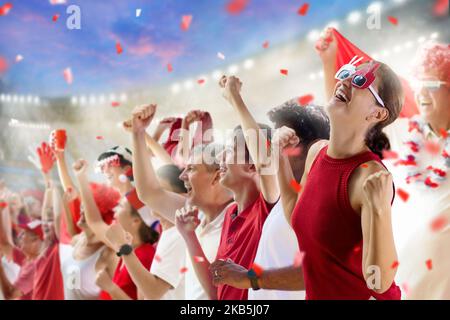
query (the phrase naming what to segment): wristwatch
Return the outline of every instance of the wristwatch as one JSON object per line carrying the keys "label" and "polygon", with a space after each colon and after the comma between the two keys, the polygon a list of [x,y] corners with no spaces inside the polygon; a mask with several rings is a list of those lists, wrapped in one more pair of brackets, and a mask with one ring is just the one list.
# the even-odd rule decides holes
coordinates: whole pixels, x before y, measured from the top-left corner
{"label": "wristwatch", "polygon": [[252,289],[255,290],[255,291],[260,289],[259,285],[258,284],[258,277],[255,271],[252,268],[247,271],[247,275],[250,281]]}
{"label": "wristwatch", "polygon": [[126,255],[124,256],[131,254],[133,252],[133,248],[132,246],[128,244],[123,244],[125,245],[122,245],[119,251],[115,254],[119,257]]}

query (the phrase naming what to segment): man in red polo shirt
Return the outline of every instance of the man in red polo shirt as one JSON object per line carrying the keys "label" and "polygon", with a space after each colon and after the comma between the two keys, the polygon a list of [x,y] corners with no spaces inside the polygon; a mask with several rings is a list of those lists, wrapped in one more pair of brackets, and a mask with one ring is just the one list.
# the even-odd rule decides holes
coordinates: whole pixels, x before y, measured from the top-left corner
{"label": "man in red polo shirt", "polygon": [[[236,203],[229,208],[225,215],[220,244],[216,259],[226,260],[231,259],[236,263],[249,269],[252,267],[260,238],[263,225],[270,211],[279,198],[279,192],[275,169],[270,174],[264,164],[264,158],[270,145],[270,126],[260,125],[253,119],[241,97],[240,90],[242,84],[237,77],[223,77],[220,81],[224,96],[237,112],[241,125],[234,130],[234,140],[232,148],[228,149],[225,153],[221,163],[221,175],[220,184],[232,191]],[[235,288],[227,285],[218,285],[218,300],[246,300],[248,290]],[[213,281],[220,275],[213,272]]]}

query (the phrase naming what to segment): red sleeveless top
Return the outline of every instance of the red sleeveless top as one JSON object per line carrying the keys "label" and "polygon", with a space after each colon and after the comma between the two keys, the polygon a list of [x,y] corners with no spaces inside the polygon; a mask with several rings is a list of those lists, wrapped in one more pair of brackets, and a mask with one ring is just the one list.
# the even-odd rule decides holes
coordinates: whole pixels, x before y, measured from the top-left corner
{"label": "red sleeveless top", "polygon": [[351,173],[363,163],[374,160],[382,164],[380,158],[375,154],[369,151],[344,159],[333,159],[326,154],[327,147],[323,147],[318,154],[312,165],[302,194],[292,214],[292,225],[297,237],[300,249],[305,253],[302,265],[306,290],[306,299],[368,299],[372,297],[378,300],[391,299],[400,299],[401,293],[399,287],[394,283],[384,294],[379,294],[368,288],[362,272],[362,248],[363,240],[361,222],[361,216],[352,209],[348,193],[348,184]]}

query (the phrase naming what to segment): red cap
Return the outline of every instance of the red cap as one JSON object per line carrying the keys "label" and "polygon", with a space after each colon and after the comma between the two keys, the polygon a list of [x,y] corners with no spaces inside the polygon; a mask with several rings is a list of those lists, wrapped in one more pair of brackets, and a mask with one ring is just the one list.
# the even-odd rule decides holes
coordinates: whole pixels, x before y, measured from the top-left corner
{"label": "red cap", "polygon": [[40,239],[43,240],[44,236],[41,224],[42,224],[40,220],[33,220],[25,224],[19,224],[18,227],[22,229],[30,231],[34,233],[39,236]]}

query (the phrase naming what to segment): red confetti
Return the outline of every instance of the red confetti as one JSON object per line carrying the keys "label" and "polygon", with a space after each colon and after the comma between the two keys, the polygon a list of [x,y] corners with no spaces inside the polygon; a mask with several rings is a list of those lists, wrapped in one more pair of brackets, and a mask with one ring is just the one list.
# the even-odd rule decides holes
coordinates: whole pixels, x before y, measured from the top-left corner
{"label": "red confetti", "polygon": [[173,70],[172,64],[168,63],[170,64],[167,64],[167,70],[168,72],[172,72]]}
{"label": "red confetti", "polygon": [[265,41],[262,45],[263,48],[266,49],[269,47],[269,41]]}
{"label": "red confetti", "polygon": [[368,168],[368,164],[364,163],[359,166],[362,168]]}
{"label": "red confetti", "polygon": [[155,255],[154,258],[157,262],[161,262],[162,260],[160,256],[159,255]]}
{"label": "red confetti", "polygon": [[298,99],[298,104],[299,102],[300,106],[308,105],[310,103],[314,100],[314,96],[312,94],[308,94],[306,95],[300,96]]}
{"label": "red confetti", "polygon": [[263,268],[259,265],[255,263],[253,263],[251,267],[251,268],[259,278],[261,276],[263,272]]}
{"label": "red confetti", "polygon": [[96,139],[99,140],[103,140],[103,136],[96,136]]}
{"label": "red confetti", "polygon": [[113,107],[117,107],[120,106],[120,102],[114,101],[112,102],[111,103],[112,108]]}
{"label": "red confetti", "polygon": [[266,142],[266,147],[267,149],[271,149],[271,141],[267,139]]}
{"label": "red confetti", "polygon": [[398,188],[397,190],[397,194],[405,203],[409,198],[409,193],[404,190],[400,188]]}
{"label": "red confetti", "polygon": [[399,262],[398,261],[394,261],[391,266],[392,269],[394,269],[398,267],[399,266]]}
{"label": "red confetti", "polygon": [[431,259],[427,259],[429,260],[425,260],[427,261],[425,262],[428,269],[429,270],[433,269],[432,268],[432,260]]}
{"label": "red confetti", "polygon": [[441,128],[440,127],[439,131],[442,138],[444,138],[444,139],[448,137],[448,133],[445,129]]}
{"label": "red confetti", "polygon": [[301,150],[298,146],[297,148],[287,148],[283,150],[282,154],[285,156],[299,156],[301,152]]}
{"label": "red confetti", "polygon": [[192,21],[192,15],[186,15],[182,16],[181,28],[183,31],[187,31],[189,28]]}
{"label": "red confetti", "polygon": [[197,263],[201,263],[205,261],[205,259],[203,257],[199,256],[194,256],[194,261]]}
{"label": "red confetti", "polygon": [[205,83],[205,80],[204,79],[201,79],[197,80],[197,83],[201,85],[201,84]]}
{"label": "red confetti", "polygon": [[425,150],[431,154],[434,155],[438,155],[440,151],[440,144],[435,142],[429,141],[428,140],[425,144]]}
{"label": "red confetti", "polygon": [[382,151],[383,159],[387,160],[388,159],[396,159],[398,158],[398,154],[396,152],[388,150],[384,150]]}
{"label": "red confetti", "polygon": [[0,7],[0,16],[4,16],[7,15],[12,8],[13,7],[12,3],[5,3],[4,5]]}
{"label": "red confetti", "polygon": [[230,14],[235,15],[239,14],[244,10],[247,5],[249,1],[250,0],[232,0],[228,2],[226,6],[226,11]]}
{"label": "red confetti", "polygon": [[0,202],[0,208],[2,209],[7,207],[8,205],[8,203],[6,202]]}
{"label": "red confetti", "polygon": [[120,43],[121,42],[116,42],[116,48],[117,54],[121,54],[123,51],[123,49]]}
{"label": "red confetti", "polygon": [[286,69],[280,69],[280,73],[287,76],[288,74],[288,70]]}
{"label": "red confetti", "polygon": [[443,216],[439,216],[432,220],[430,227],[433,232],[438,232],[442,230],[447,226],[449,221],[448,220],[445,216],[441,215]]}
{"label": "red confetti", "polygon": [[6,72],[8,68],[8,64],[6,59],[1,56],[0,57],[0,75],[5,72]]}
{"label": "red confetti", "polygon": [[307,13],[309,9],[309,3],[305,3],[298,9],[297,13],[302,16],[305,16]]}
{"label": "red confetti", "polygon": [[357,253],[361,251],[361,246],[359,245],[357,246],[353,249],[354,254],[355,253]]}
{"label": "red confetti", "polygon": [[300,267],[302,264],[304,257],[305,253],[301,251],[298,251],[295,256],[294,261],[294,266],[296,267]]}
{"label": "red confetti", "polygon": [[388,19],[390,23],[396,26],[398,25],[398,20],[397,18],[392,16],[388,16]]}
{"label": "red confetti", "polygon": [[180,268],[180,273],[183,274],[187,272],[188,270],[188,268],[187,267],[184,267]]}
{"label": "red confetti", "polygon": [[65,81],[69,84],[71,84],[73,81],[73,75],[71,69],[72,68],[66,68],[65,70],[64,68],[63,74]]}
{"label": "red confetti", "polygon": [[298,193],[300,192],[302,188],[300,184],[294,179],[292,179],[290,183],[290,185],[294,190],[297,194]]}
{"label": "red confetti", "polygon": [[432,181],[430,177],[427,177],[425,181],[424,180],[425,185],[431,187],[431,188],[435,188],[439,187],[439,184]]}
{"label": "red confetti", "polygon": [[59,16],[59,14],[55,14],[54,16],[53,14],[52,21],[55,22],[58,20]]}
{"label": "red confetti", "polygon": [[436,0],[436,1],[433,8],[433,13],[434,15],[439,17],[443,16],[447,16],[449,11],[449,0]]}

